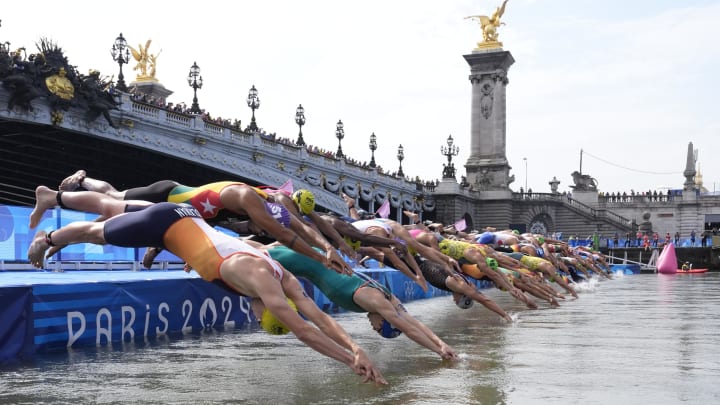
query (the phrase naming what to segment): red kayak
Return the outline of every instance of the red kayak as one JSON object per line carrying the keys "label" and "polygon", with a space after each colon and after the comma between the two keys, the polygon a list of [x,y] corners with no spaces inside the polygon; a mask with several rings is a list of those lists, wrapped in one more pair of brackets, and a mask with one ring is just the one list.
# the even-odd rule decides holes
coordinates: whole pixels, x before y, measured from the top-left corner
{"label": "red kayak", "polygon": [[688,269],[690,270],[677,269],[676,273],[679,274],[701,273],[704,273],[708,271],[707,267],[702,269]]}

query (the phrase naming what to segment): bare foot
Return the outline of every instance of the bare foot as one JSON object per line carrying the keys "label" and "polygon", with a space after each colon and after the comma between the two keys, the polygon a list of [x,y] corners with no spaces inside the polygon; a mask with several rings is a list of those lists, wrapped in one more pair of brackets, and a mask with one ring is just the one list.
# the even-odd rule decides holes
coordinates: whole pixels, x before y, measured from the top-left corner
{"label": "bare foot", "polygon": [[52,257],[54,255],[68,245],[57,245],[55,246],[51,246],[47,251],[45,257],[48,258]]}
{"label": "bare foot", "polygon": [[46,241],[47,232],[43,231],[38,231],[35,236],[28,250],[28,258],[30,262],[33,266],[38,268],[42,268],[44,262],[44,258],[45,252],[49,246]]}
{"label": "bare foot", "polygon": [[419,215],[418,213],[411,212],[413,211],[404,210],[403,213],[410,219],[411,223],[412,224],[418,223]]}
{"label": "bare foot", "polygon": [[57,192],[54,191],[45,186],[38,186],[35,191],[36,197],[36,204],[30,215],[30,220],[29,225],[30,229],[34,229],[39,223],[45,211],[56,206],[57,205],[56,196]]}
{"label": "bare foot", "polygon": [[64,191],[74,191],[80,188],[81,184],[86,176],[86,172],[82,169],[64,179],[59,186],[59,190]]}
{"label": "bare foot", "polygon": [[152,267],[154,259],[161,253],[162,249],[163,248],[149,247],[148,247],[144,255],[142,262],[144,268],[149,269]]}

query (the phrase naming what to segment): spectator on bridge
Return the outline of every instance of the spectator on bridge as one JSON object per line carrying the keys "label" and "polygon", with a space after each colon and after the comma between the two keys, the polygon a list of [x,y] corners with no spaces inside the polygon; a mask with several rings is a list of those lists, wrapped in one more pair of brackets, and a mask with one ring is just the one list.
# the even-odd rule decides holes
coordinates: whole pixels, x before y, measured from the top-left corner
{"label": "spectator on bridge", "polygon": [[670,244],[671,240],[671,236],[669,232],[666,232],[665,239],[665,246],[669,244]]}
{"label": "spectator on bridge", "polygon": [[619,236],[618,232],[615,232],[613,238],[613,245],[616,249],[618,247],[619,243]]}
{"label": "spectator on bridge", "polygon": [[696,237],[696,233],[694,229],[693,229],[690,234],[690,242],[692,247],[695,247]]}
{"label": "spectator on bridge", "polygon": [[659,234],[656,232],[654,232],[653,235],[652,244],[654,248],[656,248],[658,247],[659,239]]}
{"label": "spectator on bridge", "polygon": [[674,235],[674,244],[677,248],[679,246],[680,242],[680,234],[677,230]]}
{"label": "spectator on bridge", "polygon": [[626,232],[626,237],[624,245],[625,248],[629,248],[631,243],[631,236],[630,232]]}

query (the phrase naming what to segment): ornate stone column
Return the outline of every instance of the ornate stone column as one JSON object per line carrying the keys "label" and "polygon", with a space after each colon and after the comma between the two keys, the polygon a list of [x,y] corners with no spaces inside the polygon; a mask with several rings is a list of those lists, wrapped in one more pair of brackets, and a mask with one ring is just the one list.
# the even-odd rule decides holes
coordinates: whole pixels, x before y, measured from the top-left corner
{"label": "ornate stone column", "polygon": [[471,54],[463,56],[472,69],[469,78],[472,85],[471,116],[471,138],[470,155],[465,166],[468,182],[472,190],[485,191],[509,191],[509,184],[514,181],[514,176],[509,175],[510,168],[506,156],[506,87],[508,83],[507,73],[514,60],[510,52],[501,49],[487,50],[476,49]]}

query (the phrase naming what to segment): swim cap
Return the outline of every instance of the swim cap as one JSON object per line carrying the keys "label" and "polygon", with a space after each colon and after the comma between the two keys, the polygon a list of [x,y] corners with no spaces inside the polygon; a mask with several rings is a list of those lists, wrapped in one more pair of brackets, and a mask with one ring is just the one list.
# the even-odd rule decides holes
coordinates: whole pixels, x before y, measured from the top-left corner
{"label": "swim cap", "polygon": [[456,300],[456,304],[459,308],[463,309],[467,309],[473,306],[474,302],[475,301],[471,298],[465,295],[461,295],[457,301]]}
{"label": "swim cap", "polygon": [[498,267],[498,263],[496,259],[492,258],[486,258],[486,262],[489,267],[493,270],[496,270]]}
{"label": "swim cap", "polygon": [[302,214],[307,215],[313,211],[315,207],[315,199],[314,194],[310,191],[305,189],[301,189],[296,191],[292,194],[292,199],[298,206]]}
{"label": "swim cap", "polygon": [[439,241],[439,248],[440,252],[446,255],[449,255],[450,251],[450,243],[448,239],[443,239]]}
{"label": "swim cap", "polygon": [[545,241],[544,237],[541,236],[537,237],[537,239],[538,243],[542,245]]}
{"label": "swim cap", "polygon": [[264,201],[266,208],[267,212],[276,220],[286,228],[290,228],[290,214],[286,207],[281,204]]}
{"label": "swim cap", "polygon": [[358,208],[357,213],[360,219],[373,219],[375,218],[374,214],[372,214],[367,211],[362,209],[359,209]]}
{"label": "swim cap", "polygon": [[519,230],[515,229],[511,231],[513,232],[512,233],[515,235],[520,235],[520,234]]}
{"label": "swim cap", "polygon": [[349,246],[355,251],[358,252],[361,246],[361,241],[355,240],[351,238],[348,236],[344,236],[344,239]]}
{"label": "swim cap", "polygon": [[402,331],[392,326],[387,320],[383,319],[381,328],[378,332],[382,337],[390,339],[391,338],[395,338],[402,334]]}
{"label": "swim cap", "polygon": [[[288,333],[291,331],[285,325],[266,308],[263,311],[261,318],[259,322],[261,327],[267,332],[274,335],[283,335]],[[292,300],[288,299],[287,301],[290,306],[297,312],[297,308]]]}
{"label": "swim cap", "polygon": [[493,233],[489,232],[485,232],[476,237],[476,242],[482,244],[491,244],[493,243],[495,239],[495,235]]}

